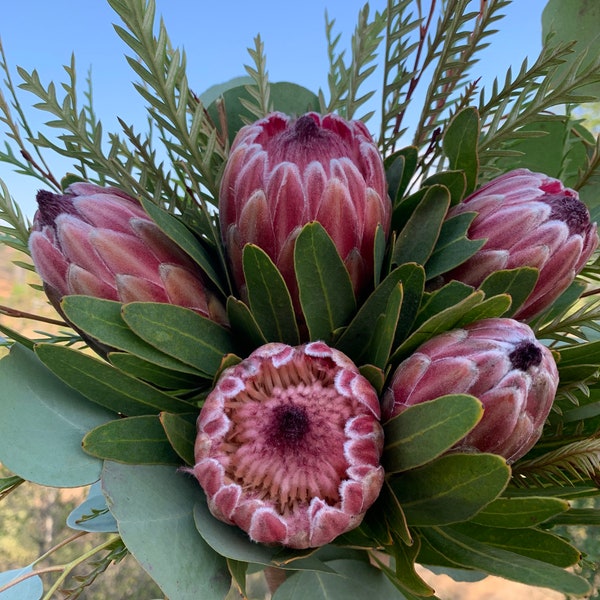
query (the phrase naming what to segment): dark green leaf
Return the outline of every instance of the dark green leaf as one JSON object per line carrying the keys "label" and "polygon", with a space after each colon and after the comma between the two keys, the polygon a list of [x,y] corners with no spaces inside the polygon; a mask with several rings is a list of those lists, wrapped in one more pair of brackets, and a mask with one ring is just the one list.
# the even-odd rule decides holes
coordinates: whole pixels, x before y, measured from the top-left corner
{"label": "dark green leaf", "polygon": [[378,316],[374,324],[374,334],[369,351],[369,360],[368,362],[381,369],[385,369],[392,347],[402,304],[403,294],[402,285],[399,283],[389,296],[387,305],[384,313]]}
{"label": "dark green leaf", "polygon": [[230,295],[227,301],[227,311],[228,317],[232,331],[241,346],[248,352],[257,347],[267,343],[267,340],[262,332],[249,308],[241,301]]}
{"label": "dark green leaf", "polygon": [[108,354],[108,359],[112,365],[121,371],[134,377],[150,383],[160,388],[171,390],[178,390],[195,388],[207,381],[196,377],[161,367],[131,354],[123,352],[112,352]]}
{"label": "dark green leaf", "polygon": [[298,283],[300,301],[311,339],[330,342],[336,330],[347,324],[356,309],[356,304],[349,274],[332,240],[323,227],[317,222],[306,224],[296,239],[294,255],[295,270]]}
{"label": "dark green leaf", "polygon": [[160,420],[169,442],[174,450],[185,463],[191,466],[195,464],[194,451],[194,445],[196,438],[196,421],[198,417],[198,411],[184,415],[165,412],[160,414]]}
{"label": "dark green leaf", "polygon": [[61,306],[68,319],[80,329],[102,343],[112,348],[125,351],[159,366],[179,372],[198,375],[199,371],[161,352],[134,334],[124,321],[121,313],[122,303],[82,295],[64,297]]}
{"label": "dark green leaf", "polygon": [[497,498],[473,518],[471,522],[492,527],[515,528],[531,527],[541,523],[569,509],[569,503],[562,499],[550,497],[538,497],[533,496],[520,498]]}
{"label": "dark green leaf", "polygon": [[584,579],[553,565],[537,560],[529,558],[491,546],[447,528],[429,528],[422,531],[427,540],[437,551],[457,565],[482,571],[511,580],[534,586],[550,588],[568,594],[583,595],[589,592],[589,585]]}
{"label": "dark green leaf", "polygon": [[225,354],[234,352],[234,343],[229,332],[221,326],[189,309],[170,304],[141,302],[134,302],[123,306],[122,314],[124,320],[134,333],[162,352],[211,376],[216,373]]}
{"label": "dark green leaf", "polygon": [[422,266],[414,263],[408,263],[399,267],[403,289],[403,301],[396,331],[394,346],[395,347],[405,340],[413,326],[422,301],[425,287],[425,272]]}
{"label": "dark green leaf", "polygon": [[455,327],[462,327],[479,320],[504,316],[511,304],[511,297],[507,294],[502,294],[485,299],[481,302],[467,311],[460,320],[456,323]]}
{"label": "dark green leaf", "polygon": [[498,271],[491,274],[484,280],[479,289],[485,292],[486,297],[495,296],[501,294],[510,294],[512,301],[510,308],[504,316],[510,317],[520,308],[535,286],[539,275],[538,269],[529,267],[523,267],[521,268]]}
{"label": "dark green leaf", "polygon": [[412,546],[407,545],[398,540],[391,549],[391,553],[395,561],[395,575],[402,587],[406,588],[410,593],[414,594],[418,597],[430,597],[434,596],[434,589],[425,582],[419,575],[415,569],[415,561],[419,551],[420,545],[419,538],[416,538]]}
{"label": "dark green leaf", "polygon": [[418,159],[418,149],[414,146],[408,146],[396,152],[385,158],[384,164],[388,181],[389,193],[394,207],[399,203],[406,190],[407,187],[416,170]]}
{"label": "dark green leaf", "polygon": [[485,240],[471,240],[465,237],[470,224],[476,213],[463,213],[445,220],[442,226],[438,240],[434,251],[426,264],[427,279],[431,280],[461,264],[473,255],[485,244]]}
{"label": "dark green leaf", "polygon": [[457,453],[442,456],[423,466],[396,476],[390,480],[390,484],[402,507],[410,526],[447,524],[468,520],[493,500],[503,491],[510,477],[510,470],[503,458],[493,454],[462,454]]}
{"label": "dark green leaf", "polygon": [[425,264],[433,252],[439,236],[450,202],[450,196],[447,188],[440,185],[428,187],[424,196],[398,235],[393,251],[393,263],[399,265],[410,262],[415,262],[419,264]]}
{"label": "dark green leaf", "polygon": [[142,198],[141,201],[143,207],[150,217],[160,228],[165,234],[197,263],[202,270],[220,291],[225,295],[225,288],[221,278],[215,270],[214,267],[215,262],[202,244],[186,226],[176,217],[167,212],[153,203]]}
{"label": "dark green leaf", "polygon": [[466,435],[479,421],[483,413],[481,402],[472,396],[456,394],[445,396],[410,407],[386,423],[384,427],[385,435],[385,443],[382,463],[387,473],[395,473],[421,466],[438,457]]}
{"label": "dark green leaf", "polygon": [[443,171],[426,178],[422,183],[422,187],[425,187],[438,184],[446,187],[450,193],[451,202],[451,206],[458,204],[464,198],[466,187],[466,177],[464,172],[460,170],[456,171],[450,171]]}
{"label": "dark green leaf", "polygon": [[36,354],[45,365],[64,382],[90,400],[117,413],[131,416],[152,414],[165,410],[176,412],[186,412],[191,409],[188,403],[160,391],[146,383],[123,373],[109,364],[74,349],[54,344],[39,344],[36,348]]}
{"label": "dark green leaf", "polygon": [[172,447],[163,428],[158,416],[137,416],[111,421],[95,428],[84,436],[82,446],[87,453],[98,458],[130,464],[160,464],[181,465],[181,460]]}
{"label": "dark green leaf", "polygon": [[477,110],[471,106],[463,109],[454,116],[447,128],[443,137],[442,146],[445,154],[449,160],[450,169],[464,171],[466,179],[466,194],[471,193],[475,188],[479,169],[478,148],[480,128],[480,118]]}
{"label": "dark green leaf", "polygon": [[243,254],[243,265],[249,303],[252,314],[265,339],[270,342],[280,342],[292,345],[298,345],[300,338],[291,297],[285,282],[279,271],[268,255],[258,246],[249,244],[244,247]]}

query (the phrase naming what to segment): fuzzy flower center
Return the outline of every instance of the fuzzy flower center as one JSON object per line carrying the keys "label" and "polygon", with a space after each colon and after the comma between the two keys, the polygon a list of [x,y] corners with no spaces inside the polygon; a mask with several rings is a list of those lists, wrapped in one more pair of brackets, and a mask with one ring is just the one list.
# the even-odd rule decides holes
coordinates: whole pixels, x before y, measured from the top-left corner
{"label": "fuzzy flower center", "polygon": [[560,220],[566,223],[569,229],[571,235],[579,234],[584,235],[589,226],[589,214],[585,205],[577,198],[565,193],[547,193],[540,199],[551,207],[550,219]]}
{"label": "fuzzy flower center", "polygon": [[543,358],[541,349],[534,343],[530,341],[524,340],[517,344],[509,356],[513,368],[523,371],[527,371],[532,366],[537,366],[541,363]]}
{"label": "fuzzy flower center", "polygon": [[225,412],[230,420],[231,426],[221,449],[227,456],[227,476],[252,496],[275,503],[281,513],[293,511],[298,503],[308,503],[312,497],[319,497],[332,506],[339,501],[339,486],[349,466],[344,456],[345,424],[356,410],[355,401],[342,395],[336,390],[332,376],[324,366],[328,359],[301,360],[297,359],[277,368],[266,362],[259,373],[247,379],[245,389],[225,402]]}
{"label": "fuzzy flower center", "polygon": [[68,195],[55,194],[45,190],[39,190],[36,196],[39,209],[37,219],[40,227],[47,226],[53,227],[58,216],[62,214],[79,214],[73,203],[72,197]]}

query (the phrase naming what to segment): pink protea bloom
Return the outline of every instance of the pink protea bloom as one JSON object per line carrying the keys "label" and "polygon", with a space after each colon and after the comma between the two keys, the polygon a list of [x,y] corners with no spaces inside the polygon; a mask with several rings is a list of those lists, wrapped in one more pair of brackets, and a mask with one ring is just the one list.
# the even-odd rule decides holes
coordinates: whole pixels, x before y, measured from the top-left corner
{"label": "pink protea bloom", "polygon": [[294,120],[282,113],[275,112],[239,131],[233,143],[220,188],[219,208],[222,236],[232,264],[234,279],[244,295],[244,279],[242,265],[242,250],[247,243],[255,244],[265,251],[280,270],[295,300],[297,296],[293,262],[294,242],[303,225],[317,220],[332,238],[350,274],[355,291],[359,295],[372,284],[374,267],[374,242],[377,225],[382,225],[386,237],[390,229],[391,209],[382,159],[370,134],[362,122],[345,120],[334,114],[324,116],[311,112]]}
{"label": "pink protea bloom", "polygon": [[492,317],[437,336],[426,342],[413,354],[398,366],[384,395],[382,406],[383,417],[387,420],[401,413],[410,406],[449,394],[471,394],[482,402],[484,410],[481,421],[455,447],[467,451],[474,450],[499,454],[512,463],[530,450],[541,435],[543,426],[552,406],[558,384],[558,371],[551,352],[536,339],[530,327],[512,319]]}
{"label": "pink protea bloom", "polygon": [[214,293],[210,291],[201,273],[188,256],[175,245],[148,216],[138,202],[118,189],[81,182],[72,184],[63,195],[41,190],[37,195],[39,208],[35,216],[29,244],[34,265],[43,282],[49,298],[56,307],[63,296],[77,294],[124,302],[149,301],[175,304],[193,309],[200,314],[221,323],[227,321],[224,308]]}
{"label": "pink protea bloom", "polygon": [[489,182],[450,210],[449,217],[465,212],[478,212],[469,229],[470,239],[487,239],[483,247],[471,258],[446,276],[476,287],[494,271],[529,266],[539,269],[539,279],[533,291],[514,317],[525,320],[534,316],[550,306],[569,285],[583,268],[598,244],[597,225],[591,223],[588,209],[579,199],[577,192],[563,186],[560,180],[524,169],[516,169]]}
{"label": "pink protea bloom", "polygon": [[270,343],[259,348],[239,364],[224,371],[213,391],[208,395],[199,417],[193,472],[207,495],[209,509],[216,518],[244,529],[253,541],[296,548],[317,547],[328,543],[341,534],[357,526],[378,495],[383,483],[384,474],[379,462],[383,446],[383,431],[379,422],[380,408],[376,391],[345,355],[321,342],[315,342],[295,347],[279,343]]}

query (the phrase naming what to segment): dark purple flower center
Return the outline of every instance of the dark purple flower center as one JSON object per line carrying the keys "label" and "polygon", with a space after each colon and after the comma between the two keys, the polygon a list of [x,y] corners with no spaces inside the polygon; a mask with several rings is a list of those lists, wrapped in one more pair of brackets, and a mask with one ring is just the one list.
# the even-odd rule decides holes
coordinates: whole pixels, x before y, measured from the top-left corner
{"label": "dark purple flower center", "polygon": [[273,412],[268,434],[269,440],[271,444],[281,451],[285,449],[294,449],[304,439],[310,428],[310,423],[308,415],[306,411],[303,407],[292,404],[284,404],[276,407]]}
{"label": "dark purple flower center", "polygon": [[569,229],[571,235],[579,234],[583,235],[589,227],[589,213],[585,204],[575,197],[566,193],[547,193],[540,199],[551,207],[550,219],[560,220],[566,223]]}
{"label": "dark purple flower center", "polygon": [[538,366],[542,360],[542,352],[538,345],[531,341],[523,340],[517,344],[509,356],[513,368],[523,371],[527,371],[532,366]]}
{"label": "dark purple flower center", "polygon": [[72,195],[67,195],[55,194],[45,190],[40,190],[35,197],[38,203],[39,209],[36,215],[36,223],[40,228],[44,226],[49,226],[53,227],[56,219],[59,215],[64,213],[73,214],[78,214],[72,200]]}

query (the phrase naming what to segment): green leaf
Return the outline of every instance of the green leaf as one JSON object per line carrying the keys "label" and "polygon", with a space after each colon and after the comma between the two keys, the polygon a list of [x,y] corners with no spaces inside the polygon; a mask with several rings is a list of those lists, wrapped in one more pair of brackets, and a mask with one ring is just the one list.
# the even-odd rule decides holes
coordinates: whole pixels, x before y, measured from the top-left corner
{"label": "green leaf", "polygon": [[388,184],[389,194],[392,200],[392,205],[395,207],[401,200],[416,170],[418,159],[418,149],[414,146],[408,146],[393,153],[385,158],[384,163]]}
{"label": "green leaf", "polygon": [[124,321],[121,312],[123,305],[119,302],[112,301],[86,296],[75,295],[62,298],[61,307],[69,321],[96,340],[112,348],[128,352],[153,364],[180,372],[197,375],[201,372],[173,358],[155,348],[134,334]]}
{"label": "green leaf", "polygon": [[152,202],[142,198],[141,202],[144,209],[151,219],[158,225],[165,235],[169,238],[195,261],[216,287],[225,295],[226,294],[221,278],[214,268],[215,261],[206,250],[202,244],[190,230],[176,217],[161,208]]}
{"label": "green leaf", "polygon": [[531,527],[521,528],[513,528],[487,527],[468,522],[454,525],[450,528],[486,544],[508,551],[564,568],[575,565],[581,558],[581,553],[574,547],[559,536],[549,532]]}
{"label": "green leaf", "polygon": [[457,453],[442,456],[423,466],[396,476],[390,480],[390,484],[411,526],[431,526],[459,522],[469,519],[493,500],[503,491],[510,478],[510,469],[502,457],[490,454],[463,454]]}
{"label": "green leaf", "polygon": [[532,559],[485,544],[448,528],[428,528],[423,530],[423,534],[434,549],[450,560],[455,565],[478,570],[507,579],[524,583],[528,585],[550,588],[566,594],[584,595],[590,591],[589,584],[582,578],[553,565],[538,560]]}
{"label": "green leaf", "polygon": [[533,527],[569,509],[569,503],[563,499],[548,497],[538,497],[532,496],[519,498],[498,498],[492,502],[470,520],[475,523],[492,527],[513,528]]}
{"label": "green leaf", "polygon": [[508,294],[513,299],[510,308],[504,316],[509,317],[513,315],[523,304],[537,283],[539,273],[537,268],[527,267],[497,271],[489,275],[482,283],[479,289],[483,291],[487,297],[503,294]]}
{"label": "green leaf", "polygon": [[399,267],[403,289],[403,301],[396,331],[394,346],[397,346],[404,341],[412,328],[422,302],[425,286],[425,272],[422,266],[415,263],[408,263]]}
{"label": "green leaf", "polygon": [[448,189],[440,185],[435,185],[426,189],[424,195],[406,223],[397,236],[393,251],[393,263],[399,265],[410,262],[415,262],[419,264],[425,264],[433,252],[439,236],[450,202],[450,195]]}
{"label": "green leaf", "polygon": [[273,596],[273,600],[338,600],[371,600],[375,599],[400,600],[405,598],[390,582],[386,576],[378,569],[363,561],[351,560],[336,560],[327,562],[337,573],[326,573],[306,571],[301,571],[287,578],[285,582],[279,587]]}
{"label": "green leaf", "polygon": [[416,571],[415,566],[415,560],[418,554],[420,546],[419,538],[416,538],[411,547],[398,540],[391,549],[391,553],[395,561],[395,571],[394,575],[402,586],[410,592],[418,597],[432,597],[436,591],[423,580]]}
{"label": "green leaf", "polygon": [[[590,65],[600,54],[600,38],[598,34],[598,23],[600,23],[600,4],[588,0],[548,0],[542,14],[542,36],[544,40],[551,36],[547,44],[554,46],[566,42],[574,42],[573,53],[563,58],[563,64],[553,69],[550,75],[550,81],[556,81],[561,79],[580,57],[583,52],[587,53],[583,66]],[[600,82],[598,78],[594,84],[589,84],[579,91],[600,99]]]}
{"label": "green leaf", "polygon": [[389,296],[387,305],[384,313],[379,315],[374,325],[374,334],[369,352],[370,363],[383,370],[386,366],[393,344],[403,298],[403,292],[402,285],[399,283]]}
{"label": "green leaf", "polygon": [[40,359],[54,374],[71,387],[93,402],[115,412],[130,416],[158,413],[162,410],[169,410],[173,412],[185,412],[190,410],[190,404],[160,391],[149,385],[119,371],[113,366],[74,349],[54,344],[39,344],[36,348],[36,354]]}
{"label": "green leaf", "polygon": [[227,299],[227,313],[231,328],[233,333],[239,341],[240,344],[248,353],[257,347],[267,343],[267,340],[260,328],[254,316],[246,304],[232,296]]}
{"label": "green leaf", "polygon": [[202,382],[196,377],[161,367],[131,354],[124,352],[110,352],[107,357],[111,364],[121,371],[136,378],[150,383],[160,388],[171,390],[175,390],[190,389],[198,387]]}
{"label": "green leaf", "polygon": [[460,440],[477,424],[483,413],[482,403],[476,398],[468,395],[457,394],[445,396],[409,407],[384,425],[385,443],[382,463],[387,474],[396,473],[424,465],[442,454]]}
{"label": "green leaf", "polygon": [[280,342],[292,345],[298,345],[300,337],[291,297],[283,277],[269,256],[258,246],[247,244],[243,250],[243,266],[249,303],[252,314],[265,339],[270,342]]}
{"label": "green leaf", "polygon": [[467,107],[458,112],[452,119],[445,132],[442,143],[443,150],[449,161],[450,169],[464,171],[466,179],[466,194],[470,193],[475,189],[479,167],[478,150],[480,127],[480,118],[477,110],[472,107]]}
{"label": "green leaf", "polygon": [[460,170],[456,171],[449,170],[436,173],[426,178],[422,183],[422,187],[426,187],[438,184],[446,187],[450,193],[451,203],[451,207],[457,204],[464,198],[467,183],[464,171]]}
{"label": "green leaf", "polygon": [[298,283],[300,301],[311,340],[321,340],[329,343],[337,329],[347,324],[356,309],[356,302],[349,274],[331,238],[320,223],[314,222],[304,226],[296,240],[294,254],[295,271]]}
{"label": "green leaf", "polygon": [[147,416],[129,417],[108,422],[95,428],[84,436],[82,446],[87,453],[98,458],[131,464],[161,464],[180,465],[181,461],[171,446],[158,416]]}
{"label": "green leaf", "polygon": [[435,249],[426,264],[427,279],[431,280],[461,264],[473,255],[485,244],[485,240],[470,240],[466,236],[470,224],[476,213],[463,213],[444,220]]}
{"label": "green leaf", "polygon": [[91,429],[113,418],[114,414],[92,403],[63,383],[29,350],[14,344],[9,355],[0,360],[0,381],[2,385],[0,431],[0,459],[9,470],[23,478],[41,485],[61,487],[77,487],[92,483],[100,477],[102,463],[81,451],[81,441],[85,433]]}
{"label": "green leaf", "polygon": [[158,584],[165,595],[174,600],[223,600],[229,591],[230,579],[225,559],[213,551],[196,531],[193,516],[193,506],[203,499],[202,489],[194,479],[170,466],[141,466],[107,462],[103,472],[103,487],[111,511],[117,520],[120,534],[129,551]]}
{"label": "green leaf", "polygon": [[[299,116],[307,112],[320,110],[318,98],[313,92],[297,84],[288,82],[270,83],[270,99],[274,110],[283,112],[291,116]],[[244,105],[244,101],[248,102],[252,100],[245,83],[225,90],[221,95],[227,118],[227,133],[230,145],[240,128],[248,122],[257,120]],[[220,124],[217,102],[221,100],[215,100],[208,107],[208,113],[215,124]]]}
{"label": "green leaf", "polygon": [[160,414],[160,421],[171,446],[183,461],[192,467],[195,463],[194,452],[194,445],[197,433],[196,422],[198,416],[198,412],[186,414],[175,414],[164,412]]}
{"label": "green leaf", "polygon": [[174,305],[161,303],[134,302],[123,306],[122,313],[124,320],[135,334],[162,352],[211,376],[216,373],[225,354],[234,353],[234,343],[229,332],[221,326],[189,309]]}
{"label": "green leaf", "polygon": [[454,326],[458,328],[483,319],[494,318],[504,316],[511,304],[511,297],[507,294],[502,294],[485,299],[465,312],[461,319]]}

